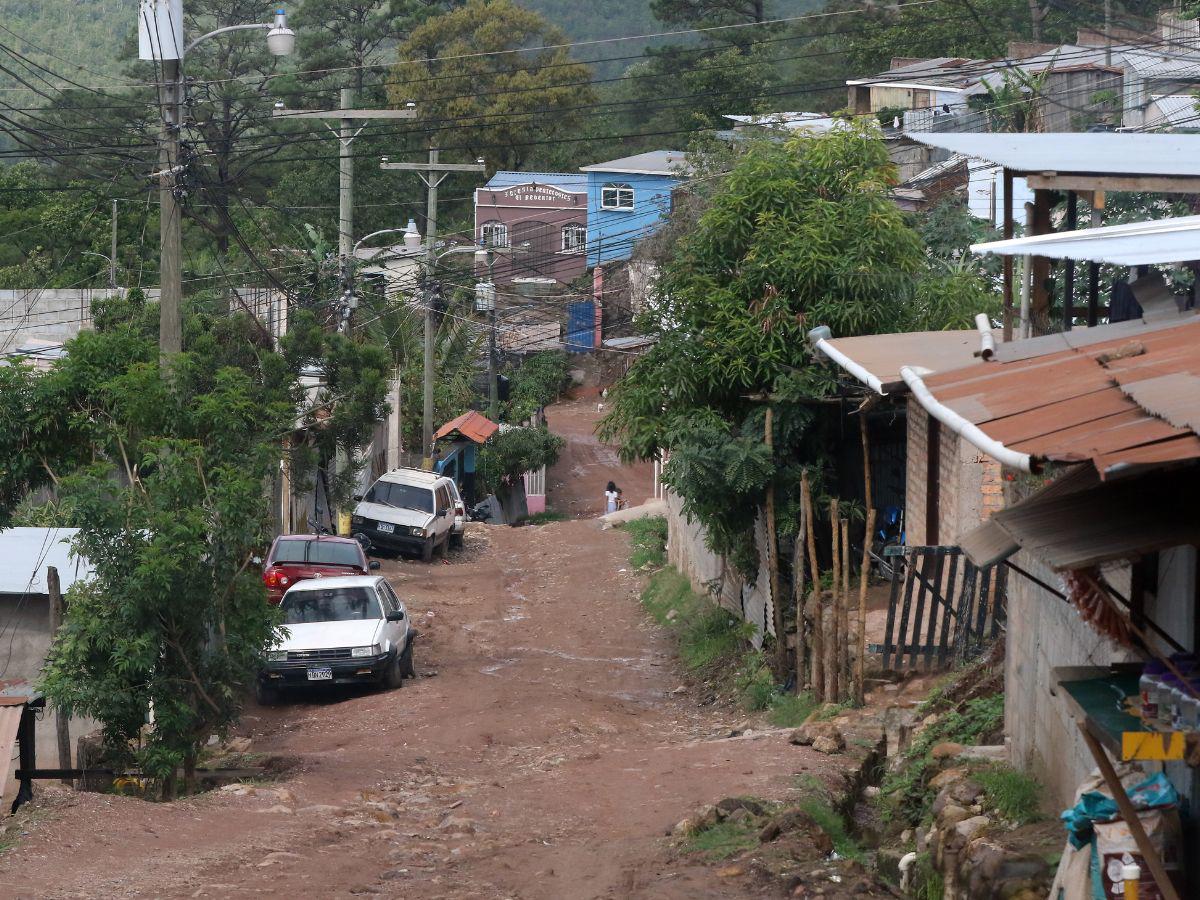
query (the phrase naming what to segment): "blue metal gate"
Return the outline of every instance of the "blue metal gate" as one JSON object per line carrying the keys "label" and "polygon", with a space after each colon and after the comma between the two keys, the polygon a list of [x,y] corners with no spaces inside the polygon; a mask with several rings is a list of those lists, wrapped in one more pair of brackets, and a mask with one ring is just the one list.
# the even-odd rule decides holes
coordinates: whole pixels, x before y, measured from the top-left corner
{"label": "blue metal gate", "polygon": [[582,352],[594,348],[595,328],[595,302],[590,300],[572,302],[567,304],[567,327],[566,350],[573,352]]}

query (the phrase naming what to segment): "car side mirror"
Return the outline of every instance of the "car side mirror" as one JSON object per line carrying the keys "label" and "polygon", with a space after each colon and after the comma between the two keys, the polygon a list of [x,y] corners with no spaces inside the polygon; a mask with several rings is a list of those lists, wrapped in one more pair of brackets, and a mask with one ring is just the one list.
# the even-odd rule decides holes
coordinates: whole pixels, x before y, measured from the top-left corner
{"label": "car side mirror", "polygon": [[257,566],[262,564],[263,562],[262,558],[258,556],[254,556],[251,560],[252,564]]}
{"label": "car side mirror", "polygon": [[353,501],[357,502],[361,502],[363,499],[363,495],[359,494],[356,494],[352,496]]}
{"label": "car side mirror", "polygon": [[405,614],[403,610],[395,610],[387,612],[386,619],[389,622],[394,622],[403,621],[405,617]]}
{"label": "car side mirror", "polygon": [[378,560],[370,560],[368,566],[369,570],[373,570],[372,571],[380,569],[381,565]]}

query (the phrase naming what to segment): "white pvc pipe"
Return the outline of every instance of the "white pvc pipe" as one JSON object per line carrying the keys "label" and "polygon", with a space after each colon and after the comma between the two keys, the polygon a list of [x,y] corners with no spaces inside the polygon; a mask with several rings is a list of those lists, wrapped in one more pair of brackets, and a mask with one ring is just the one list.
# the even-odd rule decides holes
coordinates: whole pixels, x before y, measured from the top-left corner
{"label": "white pvc pipe", "polygon": [[869,387],[880,395],[886,395],[882,383],[877,377],[836,349],[826,340],[822,338],[814,341],[813,346],[858,380]]}
{"label": "white pvc pipe", "polygon": [[1032,472],[1032,460],[1030,455],[1007,448],[1004,444],[990,437],[975,425],[941,403],[933,396],[918,373],[911,367],[903,366],[899,374],[922,407],[932,416],[952,431],[962,437],[982,452],[1006,466],[1027,473]]}
{"label": "white pvc pipe", "polygon": [[901,892],[907,892],[910,884],[911,874],[911,870],[918,857],[917,852],[909,852],[902,857],[898,863],[898,867],[900,875],[900,888]]}
{"label": "white pvc pipe", "polygon": [[995,349],[994,336],[992,332],[991,322],[986,314],[980,313],[975,318],[976,327],[981,336],[981,347],[980,356],[985,360],[990,360],[994,355]]}

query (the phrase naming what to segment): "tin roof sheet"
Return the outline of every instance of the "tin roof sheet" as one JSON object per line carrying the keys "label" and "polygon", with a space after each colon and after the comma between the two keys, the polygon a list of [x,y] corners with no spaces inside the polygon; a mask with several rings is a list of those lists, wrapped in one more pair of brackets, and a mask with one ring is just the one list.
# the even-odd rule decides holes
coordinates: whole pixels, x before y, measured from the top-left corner
{"label": "tin roof sheet", "polygon": [[586,172],[643,174],[661,175],[666,176],[690,173],[691,168],[683,151],[673,150],[655,150],[627,157],[581,167],[580,171]]}
{"label": "tin roof sheet", "polygon": [[[1200,259],[1200,215],[1193,215],[1040,235],[974,244],[970,248],[974,253],[1008,256],[1029,255],[1055,259],[1069,259],[1132,266],[1185,262]],[[1193,146],[1200,152],[1200,142]]]}
{"label": "tin roof sheet", "polygon": [[1063,463],[1093,461],[1102,478],[1138,466],[1160,465],[1200,457],[1195,425],[1200,422],[1200,319],[1194,316],[1168,327],[1133,336],[1121,331],[1113,339],[1010,362],[992,362],[927,377],[926,385],[936,399],[1009,448],[1037,459]]}
{"label": "tin roof sheet", "polygon": [[434,436],[435,441],[456,432],[475,443],[481,444],[487,441],[498,430],[498,426],[485,416],[476,411],[472,410],[461,415],[446,423],[437,430]]}
{"label": "tin roof sheet", "polygon": [[985,160],[1018,172],[1087,173],[1193,177],[1200,176],[1200,135],[1172,134],[1093,133],[911,133],[907,136],[926,145]]}
{"label": "tin roof sheet", "polygon": [[485,189],[502,189],[532,183],[553,185],[562,189],[577,192],[587,192],[587,176],[579,173],[547,172],[497,171],[484,186]]}
{"label": "tin roof sheet", "polygon": [[[981,347],[981,334],[974,329],[870,335],[831,339],[826,343],[879,379],[885,392],[907,389],[898,372],[902,366],[909,366],[931,372],[947,371],[982,362],[976,355]],[[1000,332],[996,331],[994,336],[999,346]]]}

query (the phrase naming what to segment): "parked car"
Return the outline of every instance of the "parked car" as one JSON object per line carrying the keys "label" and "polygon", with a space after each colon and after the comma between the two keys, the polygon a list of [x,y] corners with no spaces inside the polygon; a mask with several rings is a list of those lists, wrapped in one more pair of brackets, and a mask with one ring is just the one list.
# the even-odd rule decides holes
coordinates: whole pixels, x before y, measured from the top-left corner
{"label": "parked car", "polygon": [[448,477],[424,470],[401,468],[385,473],[360,497],[351,519],[352,535],[366,546],[395,551],[414,551],[425,561],[430,560],[435,549],[446,550],[452,541],[459,517],[458,510],[463,510],[461,531],[465,526],[465,510],[453,481]]}
{"label": "parked car", "polygon": [[464,540],[464,535],[468,518],[466,507],[456,482],[450,478],[449,483],[451,496],[453,503],[453,526],[450,536],[450,547],[461,550]]}
{"label": "parked car", "polygon": [[403,678],[415,676],[413,646],[418,633],[411,628],[405,606],[385,578],[378,576],[349,576],[305,580],[288,589],[280,604],[287,636],[269,651],[258,680],[258,699],[264,705],[274,701],[282,688],[331,684],[380,684],[388,688],[400,688]]}
{"label": "parked car", "polygon": [[276,538],[272,544],[264,565],[263,580],[267,588],[269,601],[277,605],[289,587],[303,579],[353,575],[366,575],[379,568],[379,561],[369,561],[361,544],[354,539],[322,535],[284,535]]}

